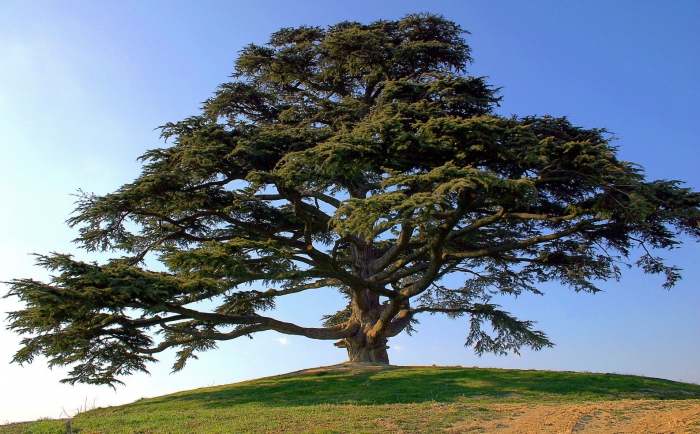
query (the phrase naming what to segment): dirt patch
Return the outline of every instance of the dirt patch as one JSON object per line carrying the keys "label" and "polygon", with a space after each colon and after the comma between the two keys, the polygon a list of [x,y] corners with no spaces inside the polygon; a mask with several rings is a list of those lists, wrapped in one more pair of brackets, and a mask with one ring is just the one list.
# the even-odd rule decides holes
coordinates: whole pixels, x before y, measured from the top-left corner
{"label": "dirt patch", "polygon": [[481,406],[493,412],[493,417],[488,420],[468,420],[460,422],[447,429],[447,433],[516,433],[520,434],[533,433],[647,433],[700,433],[700,401],[680,401],[622,400],[624,401],[596,402],[581,404],[497,404]]}

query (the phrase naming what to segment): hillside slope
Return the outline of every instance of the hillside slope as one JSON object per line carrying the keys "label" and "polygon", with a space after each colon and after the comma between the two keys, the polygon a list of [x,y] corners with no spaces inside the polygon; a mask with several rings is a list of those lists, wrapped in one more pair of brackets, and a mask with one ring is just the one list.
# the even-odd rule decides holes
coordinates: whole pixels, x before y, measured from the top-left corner
{"label": "hillside slope", "polygon": [[401,367],[364,364],[341,364],[227,385],[203,388],[139,401],[123,406],[97,409],[77,415],[71,420],[47,420],[30,423],[1,426],[0,433],[150,433],[313,432],[322,433],[345,432],[553,432],[700,432],[700,385],[627,375],[448,367]]}

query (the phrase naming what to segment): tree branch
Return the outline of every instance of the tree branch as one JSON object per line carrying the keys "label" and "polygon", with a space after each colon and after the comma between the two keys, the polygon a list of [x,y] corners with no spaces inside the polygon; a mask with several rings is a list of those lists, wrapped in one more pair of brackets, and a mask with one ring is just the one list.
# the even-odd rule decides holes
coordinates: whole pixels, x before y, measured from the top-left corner
{"label": "tree branch", "polygon": [[358,330],[360,324],[354,323],[349,323],[327,328],[312,328],[302,327],[295,324],[281,321],[271,318],[257,315],[245,316],[238,316],[224,315],[215,313],[201,312],[179,306],[169,304],[165,304],[166,309],[171,312],[177,313],[190,318],[217,324],[222,324],[259,325],[263,328],[258,331],[267,330],[273,330],[281,333],[288,334],[299,335],[314,339],[325,340],[329,340],[340,339],[351,336]]}
{"label": "tree branch", "polygon": [[506,244],[501,245],[469,252],[457,253],[451,253],[447,255],[447,259],[461,259],[482,257],[493,254],[522,248],[541,243],[558,239],[577,232],[589,225],[600,220],[597,219],[588,219],[577,223],[574,227],[558,232],[553,233],[548,235],[544,235],[530,238],[519,242]]}

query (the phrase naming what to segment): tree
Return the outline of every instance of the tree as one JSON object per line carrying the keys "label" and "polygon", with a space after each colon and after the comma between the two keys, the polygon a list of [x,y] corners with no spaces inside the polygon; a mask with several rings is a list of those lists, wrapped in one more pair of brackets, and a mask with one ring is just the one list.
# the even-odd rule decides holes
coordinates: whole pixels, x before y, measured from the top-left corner
{"label": "tree", "polygon": [[[274,33],[266,45],[249,45],[240,52],[231,82],[221,85],[196,116],[162,126],[162,137],[173,146],[144,153],[142,175],[113,193],[101,196],[81,192],[69,226],[80,228],[77,242],[89,251],[114,251],[121,255],[103,264],[80,262],[65,254],[38,255],[38,264],[55,273],[49,283],[24,278],[11,281],[8,296],[20,297],[26,308],[9,313],[9,328],[25,336],[13,362],[30,363],[36,355],[46,355],[50,365],[73,365],[67,381],[114,385],[120,376],[145,369],[156,353],[176,347],[175,371],[183,368],[188,359],[225,341],[269,330],[334,342],[347,350],[350,360],[388,363],[387,339],[412,328],[421,312],[470,318],[467,342],[478,354],[518,352],[523,346],[539,349],[552,345],[544,333],[493,304],[493,294],[539,293],[537,283],[556,280],[576,291],[597,292],[596,281],[620,278],[621,266],[637,264],[647,273],[665,273],[667,289],[680,278],[679,270],[651,252],[678,246],[682,233],[700,239],[700,195],[672,180],[646,181],[641,167],[617,159],[612,136],[603,129],[586,129],[572,125],[566,117],[502,117],[493,112],[501,97],[483,78],[465,75],[471,54],[459,26],[436,15],[423,14],[368,24],[345,22],[329,27],[286,28]],[[339,292],[347,301],[315,328],[285,322],[266,314],[280,297],[320,288]],[[154,261],[162,263],[160,272],[146,266]]]}

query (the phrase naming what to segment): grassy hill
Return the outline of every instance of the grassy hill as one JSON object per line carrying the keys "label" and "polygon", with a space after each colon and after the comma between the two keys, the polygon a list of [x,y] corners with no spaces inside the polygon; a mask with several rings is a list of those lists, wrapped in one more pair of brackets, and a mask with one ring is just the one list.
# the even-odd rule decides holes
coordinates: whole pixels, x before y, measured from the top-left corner
{"label": "grassy hill", "polygon": [[566,409],[575,413],[581,405],[606,405],[612,402],[660,409],[679,408],[692,417],[697,408],[698,424],[690,420],[688,427],[700,431],[700,385],[626,375],[449,367],[402,367],[361,364],[342,364],[227,385],[203,388],[139,401],[123,406],[97,409],[77,415],[70,421],[45,420],[29,423],[0,426],[0,433],[160,433],[317,432],[468,432],[467,427],[500,419],[509,411],[516,415],[533,406]]}

